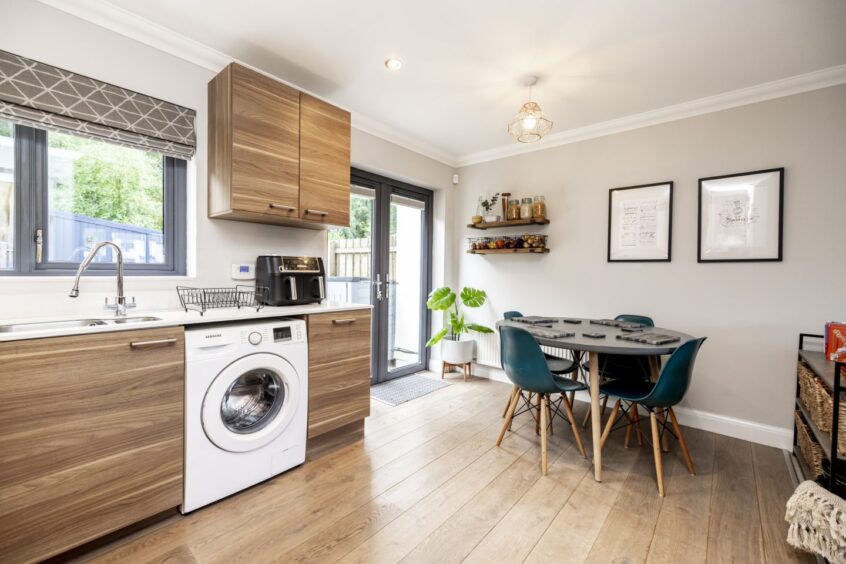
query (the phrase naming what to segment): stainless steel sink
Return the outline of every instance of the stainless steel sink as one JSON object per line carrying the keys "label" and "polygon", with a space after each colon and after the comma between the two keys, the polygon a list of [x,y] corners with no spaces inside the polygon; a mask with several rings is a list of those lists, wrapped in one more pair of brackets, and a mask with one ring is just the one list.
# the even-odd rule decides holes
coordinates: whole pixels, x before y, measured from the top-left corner
{"label": "stainless steel sink", "polygon": [[103,320],[110,324],[131,324],[158,321],[162,320],[160,318],[149,316],[142,316],[138,317],[130,317],[107,319]]}
{"label": "stainless steel sink", "polygon": [[18,323],[0,325],[0,333],[11,333],[68,329],[73,329],[89,327],[143,323],[147,322],[160,321],[160,318],[149,316],[141,316],[139,317],[105,318],[79,319],[75,320],[53,321]]}
{"label": "stainless steel sink", "polygon": [[107,325],[106,321],[99,319],[81,319],[77,320],[53,321],[22,323],[16,323],[5,325],[0,325],[0,333],[11,333],[48,330],[65,329],[69,329]]}

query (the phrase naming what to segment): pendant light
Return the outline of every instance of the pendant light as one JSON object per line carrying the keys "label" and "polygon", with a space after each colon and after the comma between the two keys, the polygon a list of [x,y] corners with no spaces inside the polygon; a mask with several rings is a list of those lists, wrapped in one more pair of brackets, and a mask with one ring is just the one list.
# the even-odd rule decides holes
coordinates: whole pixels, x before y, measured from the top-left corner
{"label": "pendant light", "polygon": [[529,88],[529,101],[522,105],[520,110],[507,126],[507,130],[510,135],[518,141],[524,143],[531,143],[539,141],[542,138],[551,130],[553,123],[549,118],[542,110],[538,103],[532,100],[532,88],[538,83],[538,77],[532,76],[527,79],[526,84]]}

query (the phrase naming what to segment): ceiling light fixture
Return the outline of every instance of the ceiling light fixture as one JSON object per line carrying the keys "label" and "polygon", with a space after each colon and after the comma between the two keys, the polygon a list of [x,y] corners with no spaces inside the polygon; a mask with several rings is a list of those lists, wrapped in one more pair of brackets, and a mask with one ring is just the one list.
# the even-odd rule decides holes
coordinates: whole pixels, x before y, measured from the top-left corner
{"label": "ceiling light fixture", "polygon": [[551,130],[553,123],[536,102],[532,101],[532,89],[537,83],[539,79],[535,76],[531,76],[526,80],[526,84],[529,88],[529,101],[523,104],[519,112],[509,123],[507,127],[508,133],[516,140],[523,143],[530,143],[539,141],[542,138]]}
{"label": "ceiling light fixture", "polygon": [[403,61],[397,58],[392,57],[385,60],[384,65],[388,70],[392,71],[396,71],[401,69],[403,65]]}

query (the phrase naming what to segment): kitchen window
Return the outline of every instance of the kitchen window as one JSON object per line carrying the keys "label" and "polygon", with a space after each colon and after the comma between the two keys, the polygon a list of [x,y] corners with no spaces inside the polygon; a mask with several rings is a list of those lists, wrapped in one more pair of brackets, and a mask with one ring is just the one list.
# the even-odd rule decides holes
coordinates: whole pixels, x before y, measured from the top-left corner
{"label": "kitchen window", "polygon": [[[0,120],[0,275],[71,275],[90,249],[100,241],[113,241],[122,248],[127,273],[138,275],[182,275],[186,270],[186,161],[159,153],[82,136],[19,125]],[[113,272],[115,258],[110,250],[98,254],[88,271]]]}

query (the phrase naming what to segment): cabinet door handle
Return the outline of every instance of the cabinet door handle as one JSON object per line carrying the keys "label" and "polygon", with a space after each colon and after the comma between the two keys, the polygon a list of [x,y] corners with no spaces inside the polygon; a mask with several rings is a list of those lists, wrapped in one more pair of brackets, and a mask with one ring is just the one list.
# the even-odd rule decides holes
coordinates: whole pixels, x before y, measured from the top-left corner
{"label": "cabinet door handle", "polygon": [[298,208],[291,206],[272,203],[273,202],[269,203],[269,208],[272,209],[282,210],[290,212],[294,211]]}
{"label": "cabinet door handle", "polygon": [[130,342],[130,347],[133,349],[141,349],[159,347],[175,345],[178,341],[178,338],[170,338],[166,339],[146,341],[136,341]]}
{"label": "cabinet door handle", "polygon": [[307,214],[312,214],[316,215],[325,216],[329,215],[329,212],[324,211],[320,210],[310,209],[306,209],[305,212]]}
{"label": "cabinet door handle", "polygon": [[352,324],[357,320],[354,318],[346,318],[342,319],[333,319],[332,322],[335,325],[347,325]]}

